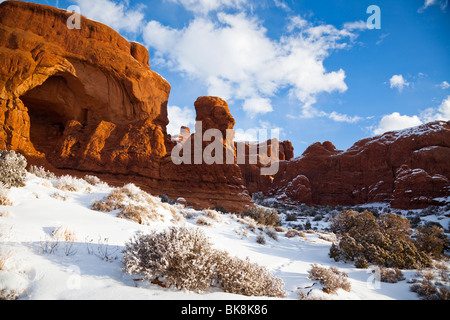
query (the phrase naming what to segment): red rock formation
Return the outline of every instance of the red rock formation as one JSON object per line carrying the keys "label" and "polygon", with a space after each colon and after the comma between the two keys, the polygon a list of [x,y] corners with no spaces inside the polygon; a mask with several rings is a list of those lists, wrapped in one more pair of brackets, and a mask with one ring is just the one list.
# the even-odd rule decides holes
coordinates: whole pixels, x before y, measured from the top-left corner
{"label": "red rock formation", "polygon": [[[91,172],[111,183],[133,182],[155,194],[168,194],[174,198],[183,197],[195,206],[210,206],[219,205],[233,211],[240,211],[251,203],[237,165],[223,166],[187,165],[175,166],[171,160],[170,153],[175,144],[166,133],[167,117],[167,103],[171,87],[160,75],[150,70],[148,49],[137,43],[130,43],[112,29],[100,23],[81,17],[81,29],[69,29],[66,23],[71,13],[48,6],[24,2],[8,1],[0,4],[0,147],[20,151],[33,163],[64,170],[70,170],[71,174]],[[206,128],[231,129],[235,122],[222,99],[203,97],[196,102],[198,117],[203,120]]]}
{"label": "red rock formation", "polygon": [[440,203],[434,198],[450,196],[450,122],[434,122],[414,128],[395,132],[390,132],[376,137],[363,139],[346,151],[337,150],[330,142],[312,144],[300,157],[281,164],[280,170],[271,183],[251,187],[265,191],[266,195],[273,195],[285,200],[316,205],[353,205],[378,202],[389,202],[393,207],[405,209],[422,208]]}

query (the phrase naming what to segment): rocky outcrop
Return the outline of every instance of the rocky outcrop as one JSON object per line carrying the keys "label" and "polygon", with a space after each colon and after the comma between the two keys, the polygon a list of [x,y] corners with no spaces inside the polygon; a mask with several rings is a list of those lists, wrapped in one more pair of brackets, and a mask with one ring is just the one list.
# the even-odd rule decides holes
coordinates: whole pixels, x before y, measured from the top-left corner
{"label": "rocky outcrop", "polygon": [[[240,211],[251,203],[237,166],[209,167],[205,165],[174,165],[171,160],[171,151],[176,144],[166,132],[168,122],[167,106],[170,90],[170,84],[150,68],[148,50],[136,42],[129,42],[109,27],[82,17],[80,30],[67,28],[67,20],[73,14],[49,6],[16,1],[7,1],[0,4],[0,148],[12,149],[23,153],[30,163],[44,165],[55,171],[60,170],[74,174],[94,173],[110,183],[134,182],[143,188],[155,194],[167,194],[175,198],[183,197],[194,206],[206,207],[220,205],[229,210]],[[197,102],[198,117],[204,121],[206,128],[228,129],[234,127],[234,120],[228,110],[218,105],[225,103],[221,99],[204,97]]]}
{"label": "rocky outcrop", "polygon": [[270,183],[251,187],[262,190],[267,195],[275,196],[287,202],[304,203],[315,205],[354,205],[367,203],[388,202],[395,208],[407,209],[422,208],[440,203],[438,198],[450,197],[450,123],[441,121],[423,125],[418,127],[395,132],[389,132],[380,136],[361,140],[346,151],[337,150],[331,142],[317,143],[310,146],[300,157],[281,163],[279,172]]}

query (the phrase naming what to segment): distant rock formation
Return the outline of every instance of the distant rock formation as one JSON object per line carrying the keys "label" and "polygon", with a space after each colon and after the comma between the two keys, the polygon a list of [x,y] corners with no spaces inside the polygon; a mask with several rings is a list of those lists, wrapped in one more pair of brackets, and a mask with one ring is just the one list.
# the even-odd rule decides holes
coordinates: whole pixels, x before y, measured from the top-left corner
{"label": "distant rock formation", "polygon": [[[259,190],[270,196],[274,196],[284,201],[294,203],[304,203],[312,205],[355,205],[369,203],[390,203],[392,207],[402,209],[424,208],[433,205],[441,205],[440,198],[450,197],[450,122],[438,121],[402,131],[389,132],[379,136],[364,139],[359,141],[346,151],[337,150],[331,142],[316,143],[307,148],[303,155],[288,161],[281,162],[279,172],[269,183],[267,180],[255,185],[255,180],[249,187],[253,190]],[[244,178],[249,174],[243,170]]]}

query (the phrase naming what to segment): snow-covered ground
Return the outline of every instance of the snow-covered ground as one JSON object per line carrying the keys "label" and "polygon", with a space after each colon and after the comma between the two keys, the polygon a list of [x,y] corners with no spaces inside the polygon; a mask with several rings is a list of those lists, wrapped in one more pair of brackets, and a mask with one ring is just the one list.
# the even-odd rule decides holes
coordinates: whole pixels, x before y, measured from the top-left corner
{"label": "snow-covered ground", "polygon": [[[163,288],[158,285],[136,280],[123,272],[121,260],[125,243],[137,233],[152,230],[163,230],[173,225],[201,228],[209,237],[215,248],[224,250],[243,259],[247,257],[252,261],[268,268],[272,274],[284,281],[288,299],[299,299],[298,290],[312,285],[314,281],[308,279],[308,271],[313,263],[327,267],[334,266],[347,273],[351,286],[350,293],[341,289],[335,294],[327,294],[318,289],[314,290],[314,296],[326,299],[384,299],[419,299],[416,293],[410,291],[410,285],[407,280],[416,277],[416,271],[403,271],[406,280],[393,284],[379,282],[372,269],[357,269],[351,264],[336,262],[328,256],[332,235],[320,232],[325,228],[327,222],[310,219],[317,231],[304,232],[301,236],[287,238],[284,232],[277,232],[277,241],[265,235],[265,244],[260,244],[255,240],[263,232],[256,228],[252,231],[247,222],[236,215],[224,214],[215,219],[208,216],[204,211],[187,210],[180,207],[156,202],[153,207],[159,218],[145,226],[117,216],[118,210],[107,213],[92,210],[92,203],[110,194],[112,188],[103,183],[92,185],[78,181],[77,191],[60,190],[61,184],[59,179],[48,180],[28,173],[26,186],[22,188],[12,188],[7,195],[13,205],[0,207],[0,259],[5,264],[0,269],[0,289],[4,293],[11,291],[19,293],[19,299],[116,299],[187,300],[223,300],[266,299],[231,294],[215,289],[202,293],[196,293],[170,288]],[[201,216],[205,225],[200,225],[196,222]],[[441,223],[446,227],[450,219],[446,218]],[[433,216],[427,216],[429,220],[438,219]],[[283,224],[291,223],[283,219]]]}

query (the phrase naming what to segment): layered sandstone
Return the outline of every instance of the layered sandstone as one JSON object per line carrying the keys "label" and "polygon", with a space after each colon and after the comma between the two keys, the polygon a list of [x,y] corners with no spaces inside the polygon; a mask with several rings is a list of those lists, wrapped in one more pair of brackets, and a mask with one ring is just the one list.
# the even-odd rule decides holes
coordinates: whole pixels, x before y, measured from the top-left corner
{"label": "layered sandstone", "polygon": [[345,151],[337,150],[331,142],[317,143],[310,146],[301,156],[290,161],[280,163],[280,171],[271,182],[252,187],[263,191],[266,195],[275,196],[284,201],[298,203],[305,203],[313,205],[355,205],[367,203],[388,202],[395,208],[407,209],[420,208],[440,204],[440,198],[450,197],[450,122],[439,121],[427,124],[418,127],[395,132],[389,132],[379,136],[361,140]]}

